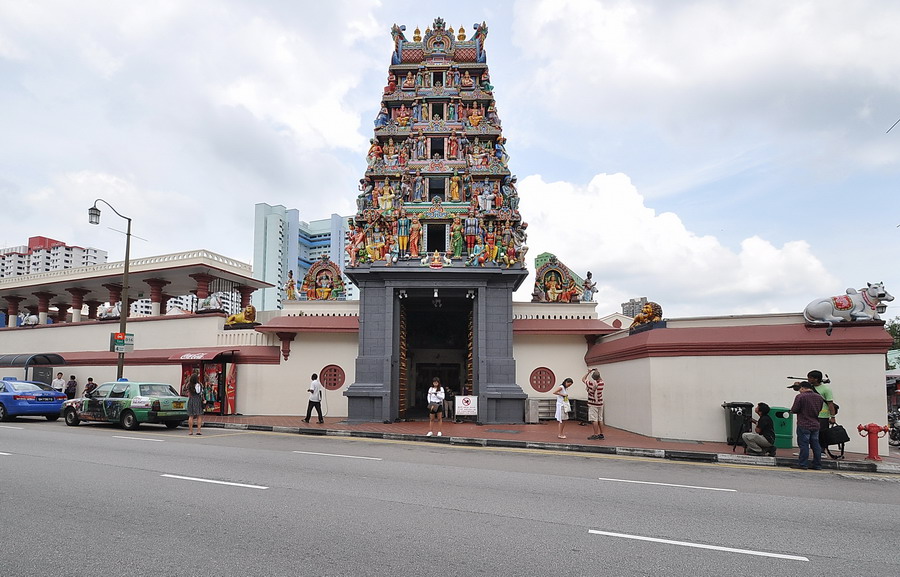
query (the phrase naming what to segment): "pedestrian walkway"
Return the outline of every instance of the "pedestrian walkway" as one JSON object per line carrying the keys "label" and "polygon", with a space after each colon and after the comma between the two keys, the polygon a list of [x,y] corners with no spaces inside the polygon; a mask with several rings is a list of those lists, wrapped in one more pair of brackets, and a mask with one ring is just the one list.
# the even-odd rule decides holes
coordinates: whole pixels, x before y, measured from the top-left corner
{"label": "pedestrian walkway", "polygon": [[[539,424],[479,425],[470,421],[456,422],[444,421],[442,437],[428,437],[429,424],[427,420],[414,420],[389,423],[348,423],[340,418],[325,418],[325,424],[304,423],[301,416],[221,416],[205,415],[204,427],[284,432],[298,434],[361,437],[467,445],[539,449],[606,454],[614,454],[661,458],[674,460],[744,464],[760,466],[787,466],[796,463],[795,449],[779,449],[776,458],[744,455],[741,446],[734,451],[726,442],[716,442],[653,438],[604,425],[604,440],[588,440],[592,433],[591,427],[575,421],[568,422],[565,429],[566,439],[557,438],[557,421],[544,421]],[[859,471],[900,473],[900,454],[892,449],[890,456],[882,456],[882,463],[865,460],[866,455],[847,452],[843,460],[833,460],[823,454],[823,468],[828,469]]]}

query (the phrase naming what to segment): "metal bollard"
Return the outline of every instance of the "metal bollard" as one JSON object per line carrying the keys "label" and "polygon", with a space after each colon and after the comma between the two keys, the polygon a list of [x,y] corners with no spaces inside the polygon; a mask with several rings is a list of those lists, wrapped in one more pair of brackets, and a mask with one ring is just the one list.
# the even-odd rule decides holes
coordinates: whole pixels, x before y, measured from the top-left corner
{"label": "metal bollard", "polygon": [[878,439],[884,437],[891,429],[887,426],[881,426],[874,423],[870,423],[867,425],[858,424],[858,431],[861,437],[868,437],[868,454],[865,460],[883,461],[878,454]]}

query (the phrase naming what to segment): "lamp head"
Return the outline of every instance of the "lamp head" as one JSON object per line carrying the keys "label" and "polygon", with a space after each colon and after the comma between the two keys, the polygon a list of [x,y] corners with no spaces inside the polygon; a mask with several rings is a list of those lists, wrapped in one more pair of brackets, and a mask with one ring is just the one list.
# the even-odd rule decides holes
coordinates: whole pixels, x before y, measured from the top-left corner
{"label": "lamp head", "polygon": [[101,212],[95,205],[88,209],[89,219],[89,223],[95,225],[100,224],[100,216]]}

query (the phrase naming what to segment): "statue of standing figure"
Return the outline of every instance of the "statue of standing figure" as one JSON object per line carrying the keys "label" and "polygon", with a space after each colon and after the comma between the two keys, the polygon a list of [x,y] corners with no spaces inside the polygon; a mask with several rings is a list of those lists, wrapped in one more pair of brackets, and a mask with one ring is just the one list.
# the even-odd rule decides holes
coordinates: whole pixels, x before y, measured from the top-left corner
{"label": "statue of standing figure", "polygon": [[591,302],[596,287],[596,283],[592,281],[592,273],[588,271],[585,279],[583,285],[583,289],[582,302]]}

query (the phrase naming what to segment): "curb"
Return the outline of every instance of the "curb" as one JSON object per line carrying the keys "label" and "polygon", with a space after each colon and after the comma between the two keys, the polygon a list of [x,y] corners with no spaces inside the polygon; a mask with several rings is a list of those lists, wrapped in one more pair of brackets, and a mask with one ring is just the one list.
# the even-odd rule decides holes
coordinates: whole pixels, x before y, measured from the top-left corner
{"label": "curb", "polygon": [[[587,453],[664,459],[673,461],[715,463],[757,466],[788,467],[796,462],[795,458],[783,457],[771,457],[726,453],[713,453],[693,451],[618,447],[542,442],[446,436],[442,437],[429,437],[414,434],[335,430],[320,428],[303,428],[211,422],[203,424],[204,428],[214,428],[285,433],[313,436],[349,437],[437,443],[449,445],[566,451],[574,453]],[[896,474],[900,475],[900,465],[871,462],[863,462],[836,460],[822,461],[823,470]]]}

